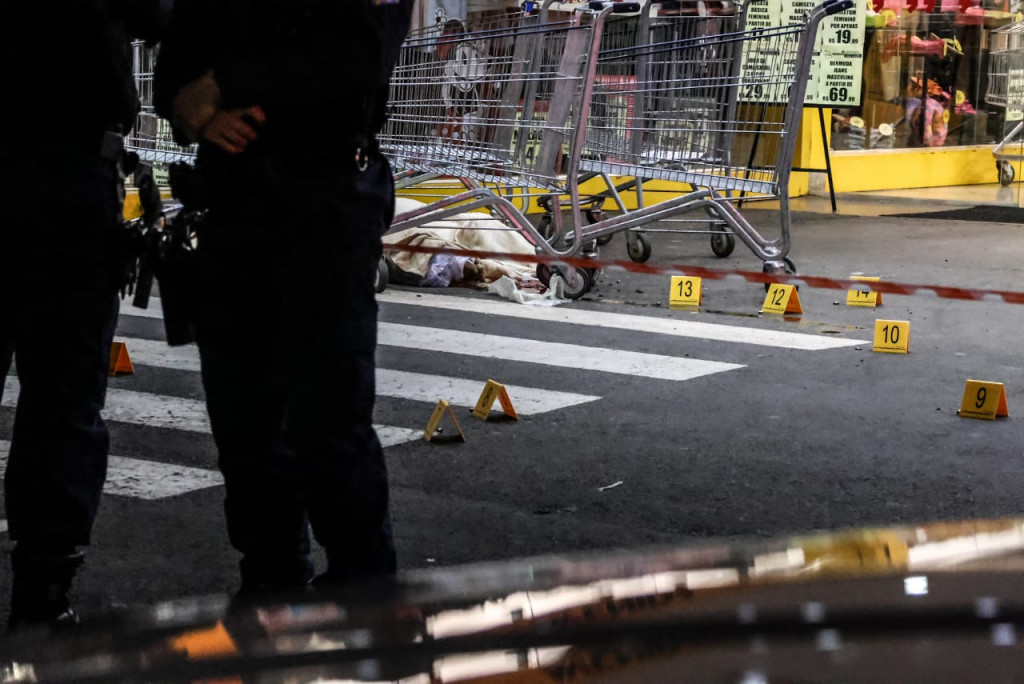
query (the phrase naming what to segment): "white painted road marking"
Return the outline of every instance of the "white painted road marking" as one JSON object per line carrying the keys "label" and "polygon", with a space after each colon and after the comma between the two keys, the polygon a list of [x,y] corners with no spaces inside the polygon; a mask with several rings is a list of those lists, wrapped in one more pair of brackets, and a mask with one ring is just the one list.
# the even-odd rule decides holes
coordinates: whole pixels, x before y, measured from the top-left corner
{"label": "white painted road marking", "polygon": [[435,351],[567,368],[611,373],[673,381],[681,381],[721,372],[743,368],[743,365],[598,347],[591,347],[411,325],[380,323],[378,333],[378,343],[382,345]]}
{"label": "white painted road marking", "polygon": [[[103,490],[105,494],[138,498],[146,500],[155,500],[186,494],[190,492],[222,485],[223,479],[219,471],[174,465],[111,455],[108,460],[107,478]],[[10,443],[0,439],[0,478],[5,472]],[[6,521],[2,521],[3,527],[0,532],[6,529]]]}
{"label": "white painted road marking", "polygon": [[[444,329],[381,322],[378,342],[383,346],[436,351],[462,355],[676,381],[742,368],[737,364]],[[701,339],[805,350],[822,350],[860,345],[866,341],[707,323],[566,308],[529,307],[495,300],[394,291],[378,295],[378,301],[574,325],[583,325]],[[153,500],[222,485],[223,479],[218,471],[115,456],[110,457],[104,493]],[[104,416],[109,421],[209,434],[210,429],[204,401],[116,389],[109,389]],[[483,385],[481,381],[378,368],[377,375],[378,395],[428,402],[443,398],[458,406],[474,407]],[[135,364],[194,372],[200,370],[196,347],[169,347],[163,342],[122,337]],[[598,400],[597,396],[506,385],[519,412],[527,416]],[[384,447],[421,439],[423,430],[377,425],[376,429]],[[153,297],[147,311],[127,305],[122,308],[123,315],[157,319],[163,318],[160,299]],[[6,377],[2,406],[15,407],[19,387],[16,377]],[[10,444],[0,439],[0,476],[4,472]],[[7,520],[0,520],[0,533],[7,531]]]}
{"label": "white painted road marking", "polygon": [[[377,395],[434,403],[443,397],[452,405],[470,407],[475,406],[486,381],[417,373],[378,368],[376,373]],[[198,371],[200,367],[198,353],[194,346],[180,347],[169,347],[165,342],[132,338],[118,337],[118,341],[124,341],[134,364],[188,371]],[[506,385],[518,412],[525,415],[534,415],[598,400],[597,396],[510,385]]]}
{"label": "white painted road marking", "polygon": [[848,347],[866,344],[870,341],[718,324],[606,312],[574,308],[526,306],[495,299],[491,300],[459,296],[428,294],[400,291],[391,291],[376,295],[379,302],[419,306],[527,319],[539,321],[619,329],[647,333],[813,351]]}
{"label": "white painted road marking", "polygon": [[375,423],[374,428],[378,436],[378,438],[384,448],[423,439],[423,429],[411,429],[393,426],[377,425]]}
{"label": "white painted road marking", "polygon": [[162,304],[160,297],[152,296],[149,300],[149,306],[145,309],[136,307],[129,302],[122,302],[120,309],[120,314],[144,318],[159,319],[163,319]]}
{"label": "white painted road marking", "polygon": [[[174,429],[200,433],[210,433],[210,428],[204,402],[185,398],[115,389],[110,389],[107,393],[106,406],[102,414],[106,420],[166,429]],[[416,440],[422,438],[422,430],[380,425],[374,425],[383,447],[388,447]],[[20,387],[16,377],[9,376],[5,379],[2,406],[14,409]]]}
{"label": "white painted road marking", "polygon": [[[710,323],[559,307],[526,306],[503,301],[448,295],[429,294],[401,291],[391,291],[376,295],[379,302],[420,306],[549,322],[600,327],[681,337],[811,351],[815,351],[849,347],[866,344],[871,341]],[[160,299],[153,297],[147,311],[127,305],[121,309],[125,315],[153,318],[162,318]]]}
{"label": "white painted road marking", "polygon": [[[676,381],[742,368],[742,365],[694,359],[410,325],[380,323],[379,343],[383,346],[429,350],[462,355]],[[808,335],[570,309],[546,309],[474,299],[396,292],[379,296],[383,301],[579,325],[587,325],[653,332],[662,334],[806,349],[825,349],[860,343]],[[218,471],[117,456],[110,456],[104,493],[155,500],[222,485],[223,479]],[[110,421],[208,434],[210,429],[204,401],[110,388],[103,416]],[[377,368],[378,395],[433,403],[440,397],[457,406],[474,407],[482,389],[483,381]],[[118,337],[126,343],[134,364],[194,372],[201,368],[196,347],[169,347],[165,342]],[[519,413],[530,415],[595,401],[597,396],[506,385]],[[376,429],[384,447],[421,439],[422,430],[378,425]],[[123,315],[162,319],[160,299],[153,298],[147,311],[124,305]],[[16,377],[6,377],[2,405],[14,408],[20,388]],[[0,476],[4,472],[10,444],[0,439]],[[7,529],[7,520],[0,520],[0,534]]]}
{"label": "white painted road marking", "polygon": [[[474,408],[486,384],[486,380],[476,380],[455,378],[386,369],[377,369],[377,394],[433,403],[443,398],[453,405]],[[548,390],[505,384],[518,414],[534,415],[598,400],[598,396]]]}
{"label": "white painted road marking", "polygon": [[6,519],[0,519],[0,534],[4,533],[7,531],[8,527],[8,523]]}

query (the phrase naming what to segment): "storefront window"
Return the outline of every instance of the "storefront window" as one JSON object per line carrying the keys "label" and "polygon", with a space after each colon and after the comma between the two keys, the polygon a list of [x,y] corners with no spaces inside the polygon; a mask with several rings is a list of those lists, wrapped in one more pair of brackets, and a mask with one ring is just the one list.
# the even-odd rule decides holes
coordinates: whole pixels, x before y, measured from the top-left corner
{"label": "storefront window", "polygon": [[[1010,101],[1009,113],[1005,106],[987,101],[1005,101],[1006,60],[999,60],[999,53],[1007,51],[1006,34],[996,31],[1019,20],[1015,0],[875,0],[867,18],[861,106],[833,110],[832,149],[851,150],[939,147],[998,143],[1021,117]],[[1003,98],[988,98],[990,82],[1003,92]]]}

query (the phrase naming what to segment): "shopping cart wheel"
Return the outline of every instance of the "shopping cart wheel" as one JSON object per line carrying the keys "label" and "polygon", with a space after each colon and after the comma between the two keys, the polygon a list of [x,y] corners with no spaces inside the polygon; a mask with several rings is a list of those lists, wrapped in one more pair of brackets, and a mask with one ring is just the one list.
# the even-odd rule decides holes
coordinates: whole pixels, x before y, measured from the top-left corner
{"label": "shopping cart wheel", "polygon": [[540,218],[537,228],[538,232],[544,240],[550,242],[554,234],[554,230],[552,226],[552,218],[550,214],[546,214]]}
{"label": "shopping cart wheel", "polygon": [[568,274],[562,276],[565,282],[564,289],[564,294],[568,299],[575,300],[579,299],[589,291],[592,285],[592,281],[590,275],[586,269],[576,267],[575,272],[577,282],[574,284],[569,281],[573,278],[566,277]]}
{"label": "shopping cart wheel", "polygon": [[552,238],[555,236],[555,229],[551,225],[551,214],[546,214],[541,217],[541,220],[537,225],[537,231],[541,233],[541,237],[550,243]]}
{"label": "shopping cart wheel", "polygon": [[380,293],[386,290],[389,280],[389,272],[388,265],[384,257],[381,257],[378,262],[375,280],[375,292]]}
{"label": "shopping cart wheel", "polygon": [[[599,209],[587,209],[585,214],[589,224],[593,224],[597,223],[603,219],[603,211]],[[598,246],[605,246],[611,242],[614,235],[611,234],[597,238],[596,242]]]}
{"label": "shopping cart wheel", "polygon": [[627,234],[627,254],[632,261],[638,263],[644,263],[651,257],[651,245],[646,236],[638,232],[632,231]]}
{"label": "shopping cart wheel", "polygon": [[1009,162],[1003,161],[997,163],[997,168],[999,176],[999,181],[1002,186],[1008,186],[1013,182],[1015,175],[1015,171],[1012,165]]}
{"label": "shopping cart wheel", "polygon": [[552,273],[551,267],[547,264],[539,263],[536,268],[536,275],[538,280],[547,288],[550,284],[550,280]]}
{"label": "shopping cart wheel", "polygon": [[735,238],[729,233],[725,227],[717,224],[712,224],[712,233],[710,241],[712,250],[715,256],[722,258],[730,256],[735,247]]}
{"label": "shopping cart wheel", "polygon": [[[788,257],[784,257],[783,260],[784,266],[779,267],[778,262],[765,262],[763,266],[763,272],[767,274],[774,273],[782,273],[790,275],[795,275],[797,272],[794,264]],[[771,286],[771,283],[765,283],[764,286],[765,292],[768,292]],[[797,285],[797,290],[800,290]]]}

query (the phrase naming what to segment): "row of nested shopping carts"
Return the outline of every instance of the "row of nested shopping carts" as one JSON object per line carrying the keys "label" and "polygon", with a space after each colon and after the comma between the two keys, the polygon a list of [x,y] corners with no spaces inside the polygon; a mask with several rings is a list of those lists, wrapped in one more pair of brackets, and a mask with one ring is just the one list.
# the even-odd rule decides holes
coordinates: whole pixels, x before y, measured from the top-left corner
{"label": "row of nested shopping carts", "polygon": [[[569,267],[558,257],[589,256],[616,233],[625,232],[628,255],[635,261],[645,261],[652,253],[647,231],[709,232],[714,254],[728,257],[738,237],[763,263],[764,273],[792,273],[788,182],[817,30],[823,18],[852,7],[851,0],[829,0],[808,11],[800,22],[782,26],[748,28],[745,19],[747,5],[734,0],[555,3],[549,0],[532,13],[505,14],[471,25],[452,20],[408,37],[392,80],[390,118],[379,140],[397,173],[399,190],[425,202],[395,219],[393,228],[400,231],[484,208],[550,258],[536,268],[542,282],[557,272],[565,282],[565,294],[575,299],[589,290],[597,269]],[[779,199],[780,231],[771,239],[758,232],[737,208],[740,201]],[[678,189],[661,202],[644,201],[668,181]],[[702,224],[706,230],[678,229],[676,223]],[[686,220],[682,214],[698,210],[700,218]],[[536,225],[527,214],[541,215]]]}
{"label": "row of nested shopping carts", "polygon": [[[616,233],[625,232],[628,255],[644,262],[651,254],[648,231],[707,232],[716,256],[729,256],[738,237],[762,262],[764,273],[792,273],[788,182],[818,25],[827,16],[851,8],[853,0],[825,0],[792,25],[747,28],[745,20],[747,5],[766,0],[672,0],[633,2],[557,3],[547,0],[530,11],[496,14],[471,26],[460,20],[444,21],[407,37],[391,81],[389,119],[379,137],[382,150],[394,167],[397,190],[423,202],[394,218],[391,231],[426,226],[460,214],[487,217],[479,225],[517,231],[541,254],[554,258],[537,265],[537,277],[546,283],[557,272],[572,299],[587,293],[597,275],[596,269],[570,267],[557,258],[592,255]],[[194,149],[179,148],[152,108],[153,50],[135,45],[135,76],[143,107],[127,145],[162,179],[170,163],[194,160]],[[779,199],[779,234],[770,238],[759,233],[737,208],[740,200]],[[689,186],[689,192],[672,191],[663,202],[645,201],[667,183]],[[703,225],[704,230],[678,229],[677,223]],[[680,218],[693,210],[703,214],[697,219]]]}

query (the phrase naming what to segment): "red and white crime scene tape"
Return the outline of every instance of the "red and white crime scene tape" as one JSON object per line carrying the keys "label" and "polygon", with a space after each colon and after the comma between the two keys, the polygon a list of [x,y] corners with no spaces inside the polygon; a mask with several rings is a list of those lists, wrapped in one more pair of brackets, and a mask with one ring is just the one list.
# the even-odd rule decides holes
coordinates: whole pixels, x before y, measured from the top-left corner
{"label": "red and white crime scene tape", "polygon": [[655,275],[682,275],[713,280],[741,280],[754,283],[780,283],[812,288],[843,290],[861,290],[888,294],[926,296],[960,300],[1001,302],[1024,305],[1024,292],[888,282],[868,282],[849,279],[740,270],[716,269],[682,264],[662,265],[648,265],[625,260],[602,260],[579,257],[538,255],[420,246],[397,246],[385,245],[385,252],[401,252],[451,255],[595,269],[618,270]]}

